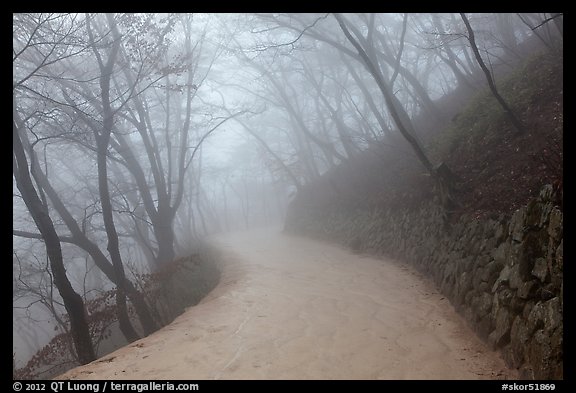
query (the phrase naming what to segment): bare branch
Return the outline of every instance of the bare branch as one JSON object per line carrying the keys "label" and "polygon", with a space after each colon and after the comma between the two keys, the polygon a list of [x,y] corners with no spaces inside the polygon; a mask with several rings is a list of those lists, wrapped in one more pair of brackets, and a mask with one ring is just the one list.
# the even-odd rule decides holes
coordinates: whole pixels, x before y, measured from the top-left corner
{"label": "bare branch", "polygon": [[531,28],[532,32],[533,31],[537,29],[551,21],[559,17],[563,17],[563,13],[557,13],[548,18],[547,18],[544,20],[539,24]]}
{"label": "bare branch", "polygon": [[[43,236],[39,233],[35,233],[31,232],[17,230],[13,229],[13,236],[18,236],[18,237],[34,239],[44,240]],[[61,242],[69,243],[72,244],[76,244],[76,242],[72,236],[63,236],[59,235],[58,237]]]}

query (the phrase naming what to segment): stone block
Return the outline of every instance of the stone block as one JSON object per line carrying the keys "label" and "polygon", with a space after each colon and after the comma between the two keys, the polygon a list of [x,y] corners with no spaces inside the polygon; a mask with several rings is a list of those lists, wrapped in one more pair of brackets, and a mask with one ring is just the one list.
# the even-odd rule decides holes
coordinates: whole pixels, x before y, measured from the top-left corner
{"label": "stone block", "polygon": [[510,332],[511,328],[512,318],[508,310],[504,308],[500,308],[497,313],[496,318],[494,323],[495,329],[490,334],[488,338],[489,344],[494,348],[500,348],[509,343],[510,341]]}
{"label": "stone block", "polygon": [[521,299],[531,299],[535,298],[539,286],[535,280],[531,280],[533,281],[526,282],[521,285],[517,292],[517,296]]}
{"label": "stone block", "polygon": [[525,207],[519,209],[514,212],[510,221],[508,229],[509,233],[508,233],[512,240],[518,242],[522,241],[524,233]]}
{"label": "stone block", "polygon": [[534,266],[531,272],[532,275],[537,278],[543,283],[549,281],[550,275],[549,277],[549,272],[547,260],[545,258],[539,257],[534,262]]}
{"label": "stone block", "polygon": [[563,234],[563,213],[557,208],[553,208],[550,213],[549,223],[547,231],[551,239],[555,241],[561,238]]}
{"label": "stone block", "polygon": [[511,367],[519,367],[523,362],[525,358],[525,351],[526,345],[530,337],[526,324],[524,320],[520,315],[514,318],[511,328],[510,335],[510,341],[512,354],[511,359]]}

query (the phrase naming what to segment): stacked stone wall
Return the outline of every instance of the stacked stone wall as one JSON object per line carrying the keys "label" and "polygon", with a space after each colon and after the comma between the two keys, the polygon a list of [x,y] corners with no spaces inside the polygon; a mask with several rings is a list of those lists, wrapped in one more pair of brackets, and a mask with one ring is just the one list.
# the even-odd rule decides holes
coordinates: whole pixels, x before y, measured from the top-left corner
{"label": "stacked stone wall", "polygon": [[290,231],[331,240],[349,246],[357,251],[382,255],[410,263],[433,279],[458,312],[462,314],[481,338],[485,339],[493,348],[499,349],[509,366],[520,369],[522,377],[536,379],[563,379],[563,214],[554,203],[556,199],[551,186],[545,186],[537,197],[509,217],[502,216],[496,219],[480,219],[470,216],[462,216],[455,223],[445,224],[441,209],[433,202],[412,211],[394,211],[376,208],[361,208],[353,209],[315,204],[297,203],[290,209],[285,228]]}

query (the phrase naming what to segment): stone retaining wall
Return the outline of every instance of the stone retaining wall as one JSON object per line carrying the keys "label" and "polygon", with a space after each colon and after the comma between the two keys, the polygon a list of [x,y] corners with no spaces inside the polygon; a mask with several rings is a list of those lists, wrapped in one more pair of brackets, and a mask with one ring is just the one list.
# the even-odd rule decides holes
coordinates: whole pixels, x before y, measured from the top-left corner
{"label": "stone retaining wall", "polygon": [[300,201],[291,207],[286,224],[286,230],[339,242],[360,251],[384,255],[408,262],[434,279],[442,292],[468,321],[478,334],[494,348],[499,349],[510,366],[521,370],[521,375],[528,379],[563,379],[563,214],[554,204],[555,198],[551,186],[544,186],[539,196],[508,218],[502,216],[497,219],[480,220],[469,216],[463,216],[454,223],[444,225],[441,209],[431,203],[415,211],[392,211],[375,208],[359,208],[355,210],[307,205]]}

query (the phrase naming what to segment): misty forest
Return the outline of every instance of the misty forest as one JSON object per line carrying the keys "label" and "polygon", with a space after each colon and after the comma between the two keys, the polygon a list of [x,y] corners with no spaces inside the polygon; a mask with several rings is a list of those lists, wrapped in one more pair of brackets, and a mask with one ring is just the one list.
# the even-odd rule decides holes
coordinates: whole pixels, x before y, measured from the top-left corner
{"label": "misty forest", "polygon": [[13,379],[563,379],[563,13],[405,13],[311,14],[14,13],[13,26]]}

